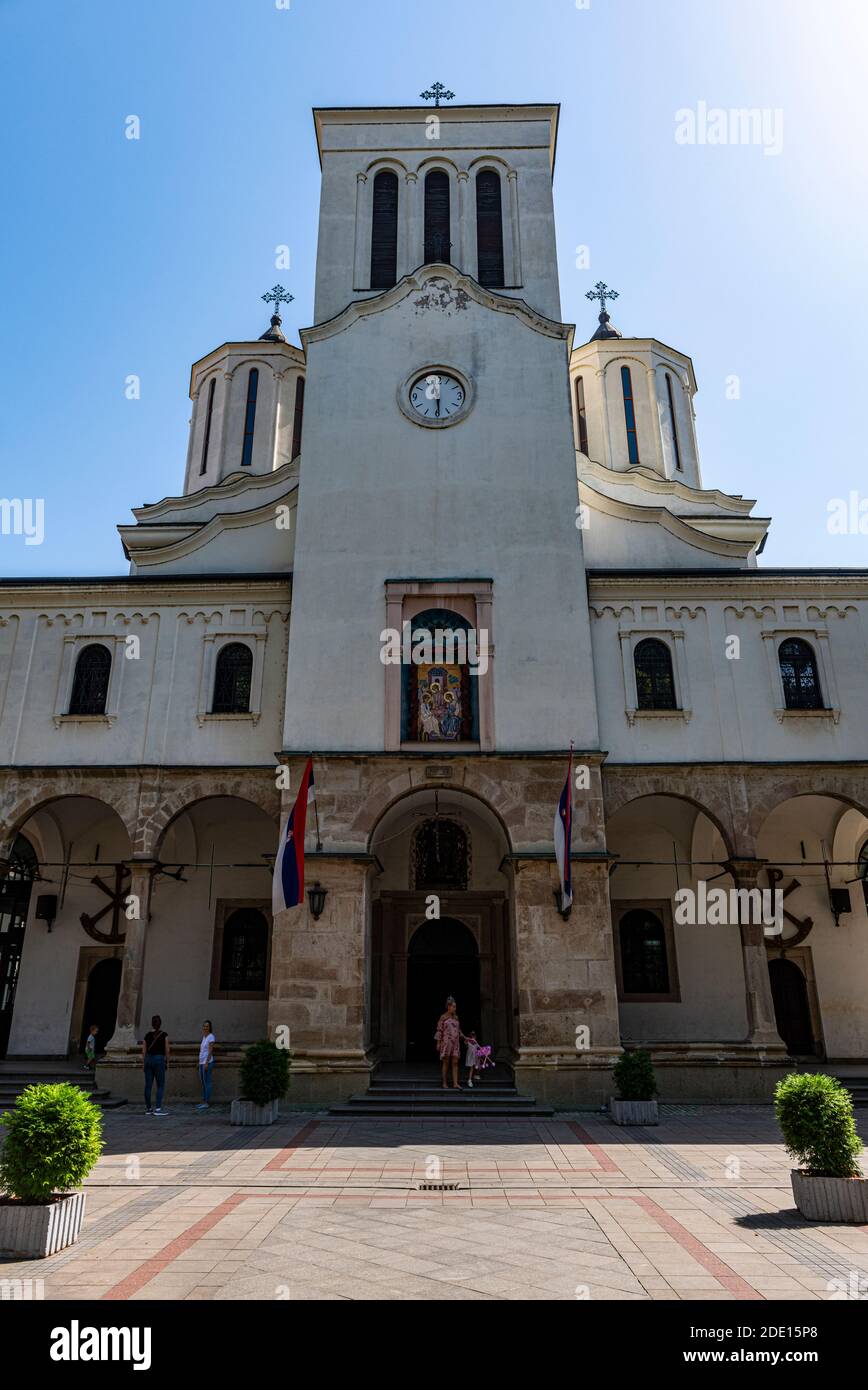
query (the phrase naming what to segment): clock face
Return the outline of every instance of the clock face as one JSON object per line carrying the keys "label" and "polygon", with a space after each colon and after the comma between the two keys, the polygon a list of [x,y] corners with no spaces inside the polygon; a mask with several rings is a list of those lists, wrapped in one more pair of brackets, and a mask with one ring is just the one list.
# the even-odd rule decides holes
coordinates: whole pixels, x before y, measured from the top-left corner
{"label": "clock face", "polygon": [[421,375],[410,387],[409,395],[410,403],[414,412],[423,419],[432,421],[449,419],[463,408],[466,397],[464,387],[457,378],[444,372],[432,373]]}

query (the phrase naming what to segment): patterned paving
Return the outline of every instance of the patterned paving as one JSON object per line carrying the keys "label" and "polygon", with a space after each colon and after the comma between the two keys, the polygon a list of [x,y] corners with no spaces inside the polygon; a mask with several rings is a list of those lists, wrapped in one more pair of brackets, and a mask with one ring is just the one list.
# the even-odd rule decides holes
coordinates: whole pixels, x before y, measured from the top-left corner
{"label": "patterned paving", "polygon": [[663,1107],[659,1129],[618,1129],[602,1114],[563,1116],[550,1120],[339,1120],[326,1115],[286,1114],[276,1126],[260,1130],[231,1129],[222,1107],[204,1115],[182,1105],[163,1120],[123,1110],[105,1116],[106,1150],[89,1183],[85,1229],[79,1244],[45,1261],[0,1261],[0,1279],[42,1280],[46,1299],[472,1299],[797,1300],[868,1296],[868,1227],[822,1226],[804,1222],[793,1207],[787,1162],[770,1109],[763,1107]]}

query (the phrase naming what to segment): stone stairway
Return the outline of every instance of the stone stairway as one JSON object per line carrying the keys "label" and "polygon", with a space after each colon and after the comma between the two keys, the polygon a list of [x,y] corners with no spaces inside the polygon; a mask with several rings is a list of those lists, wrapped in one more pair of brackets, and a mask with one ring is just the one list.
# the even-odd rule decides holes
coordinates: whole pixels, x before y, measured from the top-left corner
{"label": "stone stairway", "polygon": [[65,1082],[75,1085],[86,1094],[90,1100],[104,1110],[115,1109],[126,1104],[125,1099],[112,1096],[110,1090],[98,1088],[93,1075],[85,1072],[82,1065],[76,1066],[61,1060],[55,1062],[25,1059],[18,1061],[12,1059],[0,1063],[0,1113],[13,1107],[18,1096],[28,1085]]}
{"label": "stone stairway", "polygon": [[868,1075],[861,1076],[839,1075],[835,1078],[846,1088],[850,1091],[854,1106],[868,1106]]}
{"label": "stone stairway", "polygon": [[330,1106],[329,1114],[345,1118],[392,1117],[397,1118],[502,1119],[533,1119],[550,1117],[554,1113],[551,1107],[518,1093],[511,1070],[502,1063],[489,1070],[471,1090],[464,1083],[460,1091],[442,1089],[439,1067],[411,1064],[383,1063],[377,1068],[366,1091],[354,1094],[345,1102]]}

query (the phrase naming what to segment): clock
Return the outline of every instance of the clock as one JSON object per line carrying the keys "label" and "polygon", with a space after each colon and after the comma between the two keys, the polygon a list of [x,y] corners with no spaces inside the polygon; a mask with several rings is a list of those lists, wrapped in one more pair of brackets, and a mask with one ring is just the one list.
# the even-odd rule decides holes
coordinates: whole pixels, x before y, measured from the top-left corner
{"label": "clock", "polygon": [[416,378],[410,387],[409,400],[412,410],[423,420],[429,422],[449,420],[460,412],[465,405],[467,397],[466,389],[456,376],[445,372],[433,370]]}

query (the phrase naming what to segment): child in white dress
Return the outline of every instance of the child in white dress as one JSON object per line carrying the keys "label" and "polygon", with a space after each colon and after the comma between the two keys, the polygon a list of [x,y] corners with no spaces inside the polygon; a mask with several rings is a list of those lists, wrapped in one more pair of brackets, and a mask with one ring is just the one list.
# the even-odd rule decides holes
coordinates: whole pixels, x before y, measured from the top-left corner
{"label": "child in white dress", "polygon": [[468,1072],[467,1079],[468,1087],[472,1089],[474,1084],[474,1075],[478,1080],[477,1057],[479,1044],[475,1034],[475,1030],[471,1029],[465,1039],[466,1043],[466,1064]]}

